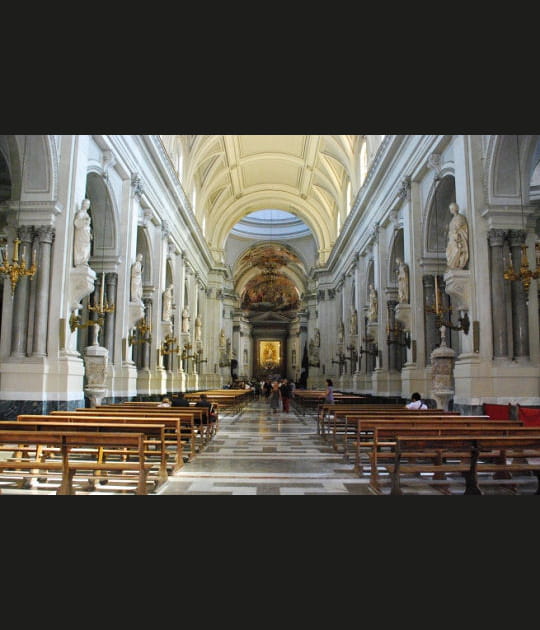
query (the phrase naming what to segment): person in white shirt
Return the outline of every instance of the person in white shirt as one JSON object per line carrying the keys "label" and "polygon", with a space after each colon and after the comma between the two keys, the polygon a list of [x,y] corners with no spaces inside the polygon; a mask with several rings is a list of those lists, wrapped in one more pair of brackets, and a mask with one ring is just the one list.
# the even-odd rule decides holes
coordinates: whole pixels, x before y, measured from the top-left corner
{"label": "person in white shirt", "polygon": [[427,410],[428,408],[426,404],[421,400],[421,396],[418,392],[414,392],[411,396],[411,402],[407,404],[406,403],[406,408],[410,409],[414,409]]}

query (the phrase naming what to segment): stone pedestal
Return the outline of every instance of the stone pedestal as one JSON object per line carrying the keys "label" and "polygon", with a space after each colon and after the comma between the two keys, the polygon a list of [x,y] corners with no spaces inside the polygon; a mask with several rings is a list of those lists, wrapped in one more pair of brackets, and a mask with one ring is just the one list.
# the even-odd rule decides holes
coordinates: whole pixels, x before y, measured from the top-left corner
{"label": "stone pedestal", "polygon": [[447,410],[449,401],[454,395],[455,391],[453,370],[455,362],[455,351],[446,345],[445,330],[444,325],[441,329],[441,345],[431,353],[432,376],[432,384],[431,395],[436,401],[439,408]]}
{"label": "stone pedestal", "polygon": [[96,272],[86,264],[82,264],[70,270],[70,310],[74,311],[82,307],[81,306],[80,301],[86,296],[91,294],[94,289],[96,278]]}
{"label": "stone pedestal", "polygon": [[445,288],[445,292],[452,298],[452,307],[454,311],[460,310],[469,311],[470,309],[470,296],[471,288],[470,271],[468,270],[453,269],[448,271],[444,274]]}
{"label": "stone pedestal", "polygon": [[84,359],[86,374],[86,383],[84,387],[84,392],[90,401],[91,407],[99,406],[107,392],[106,383],[106,371],[108,360],[108,349],[96,344],[85,348]]}

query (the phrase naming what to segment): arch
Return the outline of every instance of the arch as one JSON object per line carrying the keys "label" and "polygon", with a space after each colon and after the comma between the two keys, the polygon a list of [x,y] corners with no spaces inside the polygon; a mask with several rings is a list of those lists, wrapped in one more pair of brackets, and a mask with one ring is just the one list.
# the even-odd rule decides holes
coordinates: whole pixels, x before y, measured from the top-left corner
{"label": "arch", "polygon": [[143,256],[142,277],[143,287],[146,285],[153,285],[153,263],[151,242],[147,231],[144,226],[137,226],[137,245],[136,252],[138,255],[140,252]]}
{"label": "arch", "polygon": [[445,253],[447,241],[448,226],[451,218],[448,208],[451,203],[456,201],[455,179],[453,174],[447,174],[441,178],[437,183],[435,180],[428,195],[428,200],[427,204],[428,210],[425,215],[423,234],[423,258],[430,259],[440,260],[445,259]]}
{"label": "arch", "polygon": [[293,212],[310,228],[318,250],[330,249],[333,239],[327,224],[330,221],[316,220],[320,215],[320,209],[304,200],[299,205],[299,200],[296,195],[282,191],[267,191],[263,194],[254,192],[235,201],[224,211],[218,217],[213,213],[207,224],[208,233],[212,235],[212,245],[219,249],[224,249],[226,241],[234,225],[251,212],[272,208],[289,212]]}
{"label": "arch", "polygon": [[117,267],[119,254],[118,223],[118,217],[116,208],[113,202],[114,198],[110,191],[101,174],[94,172],[88,172],[86,186],[86,196],[90,201],[89,213],[91,217],[91,222],[93,238],[92,237],[90,264],[93,268],[100,267],[95,271],[115,271]]}
{"label": "arch", "polygon": [[[523,191],[523,203],[528,204],[530,196],[530,185],[531,175],[535,165],[537,147],[540,139],[540,135],[519,135],[519,159],[520,169],[518,169],[518,137],[514,135],[499,135],[491,137],[486,154],[485,176],[487,183],[487,197],[489,205],[521,204],[520,191]],[[522,182],[519,181],[519,170],[521,170]]]}
{"label": "arch", "polygon": [[389,262],[387,270],[387,282],[388,286],[398,286],[398,269],[396,259],[399,258],[405,262],[404,255],[404,234],[403,227],[395,230],[391,244]]}

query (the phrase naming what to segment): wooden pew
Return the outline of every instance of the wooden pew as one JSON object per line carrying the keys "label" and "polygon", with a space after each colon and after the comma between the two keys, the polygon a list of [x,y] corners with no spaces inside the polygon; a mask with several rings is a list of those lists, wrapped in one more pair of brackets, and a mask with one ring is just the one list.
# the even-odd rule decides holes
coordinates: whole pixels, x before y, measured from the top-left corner
{"label": "wooden pew", "polygon": [[[521,473],[533,472],[537,476],[538,483],[535,495],[540,493],[540,430],[536,427],[522,427],[528,435],[480,436],[460,435],[452,436],[399,436],[396,442],[393,467],[391,471],[392,479],[391,495],[402,494],[401,477],[406,474],[446,472],[463,474],[465,481],[464,494],[483,494],[478,481],[478,473],[488,472]],[[407,462],[409,458],[415,458],[412,463]]]}
{"label": "wooden pew", "polygon": [[18,420],[32,420],[36,418],[52,419],[57,421],[94,423],[99,424],[107,423],[155,425],[164,427],[164,458],[166,467],[173,474],[184,466],[181,420],[178,416],[150,416],[115,413],[94,412],[89,408],[88,411],[72,412],[56,410],[45,416],[22,414],[18,416]]}
{"label": "wooden pew", "polygon": [[[109,411],[116,413],[123,413],[127,415],[156,416],[167,416],[176,415],[182,418],[193,418],[192,429],[195,433],[194,440],[200,443],[199,449],[205,446],[210,439],[217,433],[219,426],[219,413],[214,421],[208,422],[207,407],[161,407],[157,408],[147,407],[132,407],[129,405],[120,404],[122,405],[101,405],[90,408],[86,407],[78,408],[75,411],[79,412],[98,411],[105,413]],[[184,430],[183,435],[188,433]],[[186,427],[189,423],[185,421]]]}
{"label": "wooden pew", "polygon": [[[15,421],[0,421],[0,429],[8,430],[63,431],[74,431],[113,432],[117,433],[130,432],[144,433],[145,442],[145,461],[152,464],[148,479],[155,482],[156,488],[168,480],[167,457],[165,445],[165,428],[163,424],[145,424],[141,422],[129,423],[107,422],[102,418],[98,421],[77,418],[69,419],[53,415],[39,414],[20,414]],[[99,457],[104,460],[109,453],[103,448]]]}
{"label": "wooden pew", "polygon": [[338,451],[338,439],[340,436],[344,444],[344,452],[347,453],[347,439],[356,439],[356,432],[357,418],[382,418],[387,417],[391,418],[396,417],[400,418],[417,417],[423,417],[427,418],[431,416],[460,417],[460,412],[451,412],[443,410],[414,410],[403,408],[395,408],[383,409],[377,407],[362,409],[354,409],[347,406],[343,409],[335,409],[327,417],[326,421],[322,426],[322,435],[323,439],[330,438],[334,449]]}
{"label": "wooden pew", "polygon": [[[383,412],[390,411],[419,411],[417,410],[408,410],[404,405],[391,403],[371,404],[323,403],[320,407],[317,417],[317,433],[325,439],[327,434],[332,432],[326,428],[333,425],[336,416],[344,420],[347,413],[351,414],[356,412],[363,413],[370,411],[379,411]],[[433,410],[436,411],[443,411],[441,410]]]}
{"label": "wooden pew", "polygon": [[[377,492],[379,479],[379,466],[393,460],[395,447],[398,436],[408,435],[413,436],[419,435],[434,436],[445,435],[449,436],[456,435],[508,435],[515,431],[519,432],[523,427],[515,421],[499,422],[469,419],[462,422],[459,418],[450,422],[445,420],[441,421],[407,420],[368,420],[362,421],[358,431],[354,469],[357,474],[363,475],[362,454],[367,454],[370,473],[370,488]],[[438,479],[444,479],[444,474],[441,469],[438,474]]]}
{"label": "wooden pew", "polygon": [[[15,480],[19,479],[26,488],[29,480],[27,476],[36,474],[50,481],[58,480],[57,495],[72,495],[78,493],[74,487],[74,477],[86,473],[111,473],[130,474],[133,481],[136,494],[147,495],[147,481],[149,471],[153,465],[145,460],[145,434],[140,432],[122,432],[74,431],[63,429],[45,430],[5,429],[1,428],[0,433],[0,448],[6,452],[11,448],[15,456],[0,460],[0,472]],[[111,454],[115,451],[121,454],[123,458],[100,459],[99,454],[105,449]],[[128,461],[123,457],[126,453],[137,461]],[[81,455],[81,448],[84,452],[84,459]]]}
{"label": "wooden pew", "polygon": [[[190,462],[201,449],[206,445],[213,435],[212,424],[208,425],[203,421],[206,416],[206,410],[202,408],[179,408],[163,408],[155,409],[147,408],[135,409],[127,407],[122,409],[117,406],[100,406],[93,408],[80,408],[75,410],[76,414],[111,416],[130,418],[150,418],[154,419],[169,418],[175,418],[180,420],[180,425],[182,448],[182,452],[186,457]],[[73,412],[65,411],[55,411],[50,414],[59,415],[69,415]]]}

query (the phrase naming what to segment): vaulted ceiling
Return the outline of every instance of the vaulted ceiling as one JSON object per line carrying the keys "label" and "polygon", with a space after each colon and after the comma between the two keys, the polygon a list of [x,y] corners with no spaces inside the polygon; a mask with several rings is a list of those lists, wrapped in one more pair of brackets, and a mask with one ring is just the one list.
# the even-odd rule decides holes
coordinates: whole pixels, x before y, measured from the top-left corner
{"label": "vaulted ceiling", "polygon": [[194,210],[211,248],[218,252],[223,249],[226,240],[233,227],[246,215],[258,210],[273,209],[282,210],[296,215],[310,228],[321,256],[330,251],[349,209],[347,194],[349,188],[356,192],[359,186],[360,176],[358,165],[358,139],[364,137],[355,135],[190,135],[164,139],[167,148],[176,160],[182,185],[191,199]]}

